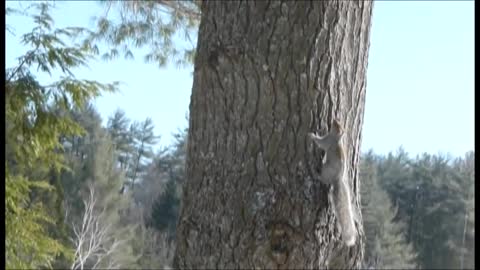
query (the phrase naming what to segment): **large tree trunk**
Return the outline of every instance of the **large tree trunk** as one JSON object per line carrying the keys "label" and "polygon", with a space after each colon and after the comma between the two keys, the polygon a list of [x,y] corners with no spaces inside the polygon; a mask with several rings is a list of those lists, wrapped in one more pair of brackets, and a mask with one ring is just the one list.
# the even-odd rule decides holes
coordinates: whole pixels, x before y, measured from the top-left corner
{"label": "large tree trunk", "polygon": [[[187,175],[177,231],[177,246],[173,267],[186,268],[344,268],[359,267],[363,256],[363,224],[359,208],[358,164],[365,99],[365,82],[372,8],[372,2],[340,1],[283,2],[277,1],[205,1],[202,7],[202,21],[200,26],[190,109],[190,120],[186,171]],[[327,199],[329,188],[319,182],[323,152],[315,148],[307,136],[308,132],[327,132],[334,118],[339,119],[346,129],[346,151],[348,178],[352,193],[357,229],[360,236],[355,246],[348,248],[342,243],[331,206]]]}

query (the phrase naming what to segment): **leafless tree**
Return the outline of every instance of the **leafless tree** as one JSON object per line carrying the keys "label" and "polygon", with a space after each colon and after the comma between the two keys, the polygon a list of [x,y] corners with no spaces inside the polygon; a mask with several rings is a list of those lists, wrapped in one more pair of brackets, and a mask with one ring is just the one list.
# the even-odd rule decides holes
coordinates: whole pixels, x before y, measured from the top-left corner
{"label": "leafless tree", "polygon": [[112,233],[111,226],[105,222],[105,209],[98,210],[97,199],[95,196],[95,189],[93,185],[89,185],[89,197],[83,200],[85,209],[82,218],[77,222],[72,222],[72,226],[75,237],[71,239],[75,247],[74,260],[70,269],[82,269],[87,268],[91,269],[106,268],[110,269],[121,267],[111,256],[123,242],[115,238]]}
{"label": "leafless tree", "polygon": [[172,264],[175,247],[174,241],[169,240],[167,233],[163,233],[155,230],[156,229],[145,227],[147,226],[140,226],[138,236],[141,241],[141,253],[143,256],[141,267],[150,269],[155,268],[166,269],[170,269]]}

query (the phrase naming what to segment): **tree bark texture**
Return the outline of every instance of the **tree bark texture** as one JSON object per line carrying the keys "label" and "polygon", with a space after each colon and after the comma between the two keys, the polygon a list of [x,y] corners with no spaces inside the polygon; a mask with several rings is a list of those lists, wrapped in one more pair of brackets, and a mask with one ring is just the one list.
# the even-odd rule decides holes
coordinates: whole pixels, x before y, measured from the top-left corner
{"label": "tree bark texture", "polygon": [[[186,171],[187,175],[177,229],[177,245],[173,267],[182,268],[217,268],[224,269],[241,268],[296,269],[340,268],[358,268],[363,258],[363,225],[359,205],[358,165],[364,112],[367,64],[372,8],[372,2],[342,1],[205,1],[202,5],[202,19],[200,25],[190,108],[190,120]],[[310,132],[326,133],[335,118],[344,125],[348,179],[352,194],[357,229],[360,236],[355,246],[347,249],[341,241],[332,207],[327,199],[329,187],[318,182],[324,153],[313,145],[306,135]]]}

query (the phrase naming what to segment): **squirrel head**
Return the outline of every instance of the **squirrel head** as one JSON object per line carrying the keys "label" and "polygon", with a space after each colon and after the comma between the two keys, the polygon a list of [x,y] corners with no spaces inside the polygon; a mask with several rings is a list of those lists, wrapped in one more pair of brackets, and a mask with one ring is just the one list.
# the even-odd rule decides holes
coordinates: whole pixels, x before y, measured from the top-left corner
{"label": "squirrel head", "polygon": [[336,119],[334,119],[334,120],[331,127],[331,133],[335,135],[338,140],[342,139],[344,134],[344,130],[342,126],[338,120]]}
{"label": "squirrel head", "polygon": [[332,124],[332,132],[333,132],[339,136],[340,137],[344,134],[344,130],[342,126],[338,120],[336,119],[335,119]]}

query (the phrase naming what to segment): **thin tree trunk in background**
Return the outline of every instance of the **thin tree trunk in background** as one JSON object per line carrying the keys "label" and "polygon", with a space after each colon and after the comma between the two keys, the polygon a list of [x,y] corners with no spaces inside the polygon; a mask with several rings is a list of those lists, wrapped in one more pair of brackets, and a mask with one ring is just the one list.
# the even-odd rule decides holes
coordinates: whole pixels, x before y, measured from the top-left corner
{"label": "thin tree trunk in background", "polygon": [[[474,188],[470,189],[472,193],[467,194],[468,198],[466,200],[465,210],[464,223],[464,227],[462,237],[461,260],[460,258],[460,269],[464,269],[464,261],[465,255],[467,252],[466,247],[465,249],[465,244],[467,232],[468,220],[469,216],[468,215],[468,208],[469,210],[468,203],[469,203],[471,198],[474,198],[474,196],[475,188],[473,187]],[[472,175],[469,176],[473,179],[474,179],[474,175]],[[471,169],[472,174],[473,174],[474,170],[475,169]],[[472,194],[472,197],[471,196],[470,194]]]}
{"label": "thin tree trunk in background", "polygon": [[134,189],[134,183],[136,179],[138,169],[142,155],[144,144],[143,140],[142,142],[138,152],[138,156],[135,167],[134,168],[132,182],[131,186],[132,188],[132,193]]}
{"label": "thin tree trunk in background", "polygon": [[[177,244],[173,268],[203,268],[264,268],[358,268],[363,258],[363,226],[359,204],[358,166],[365,100],[366,72],[372,9],[372,2],[340,1],[285,1],[204,1],[202,7],[202,20],[200,25],[191,102],[186,171],[187,175],[177,230]],[[360,235],[355,246],[346,249],[341,241],[332,209],[327,200],[328,187],[318,182],[323,152],[314,148],[306,133],[316,131],[327,132],[334,118],[339,119],[346,131],[345,141],[349,183],[352,190],[357,229]]]}
{"label": "thin tree trunk in background", "polygon": [[464,269],[463,267],[464,263],[465,245],[465,239],[467,227],[467,221],[468,215],[469,214],[465,213],[464,223],[464,227],[462,237],[462,243],[461,254],[460,265],[460,269]]}

